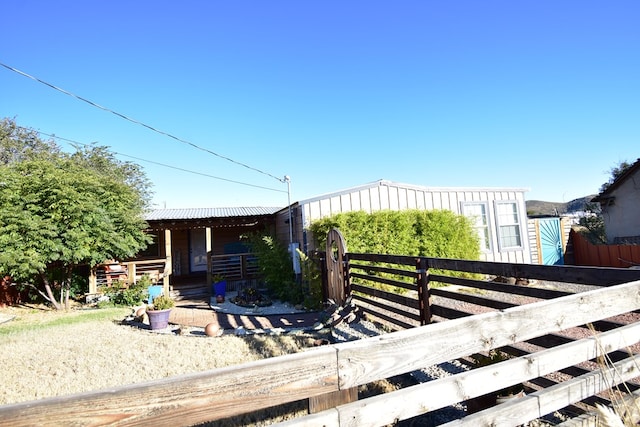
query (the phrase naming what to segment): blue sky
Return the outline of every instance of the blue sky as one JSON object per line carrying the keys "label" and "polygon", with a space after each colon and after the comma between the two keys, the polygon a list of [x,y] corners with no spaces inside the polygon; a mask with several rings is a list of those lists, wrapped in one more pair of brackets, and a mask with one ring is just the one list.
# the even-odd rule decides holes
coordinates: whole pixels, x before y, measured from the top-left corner
{"label": "blue sky", "polygon": [[[525,198],[560,202],[595,193],[618,162],[640,158],[640,2],[530,1],[112,1],[106,2],[3,0],[0,62],[185,141],[181,142],[97,108],[0,66],[0,117],[16,118],[17,124],[83,143],[97,142],[120,154],[173,166],[196,174],[122,156],[141,164],[154,185],[154,204],[159,207],[287,206],[287,185],[275,178],[291,176],[291,202],[382,179],[418,185],[442,187],[506,187],[529,188]],[[211,151],[243,165],[217,157]]]}

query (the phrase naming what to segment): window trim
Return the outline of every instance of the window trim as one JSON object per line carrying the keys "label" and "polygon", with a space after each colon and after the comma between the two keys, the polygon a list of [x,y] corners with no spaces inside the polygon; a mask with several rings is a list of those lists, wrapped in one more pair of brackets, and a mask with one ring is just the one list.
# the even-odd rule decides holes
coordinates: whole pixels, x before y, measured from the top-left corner
{"label": "window trim", "polygon": [[[476,215],[471,215],[466,213],[465,208],[468,206],[477,205],[481,205],[485,207],[486,222],[485,226],[488,234],[487,238],[488,248],[480,247],[481,252],[486,254],[493,253],[494,249],[494,245],[492,221],[491,217],[492,213],[488,201],[462,201],[461,204],[461,211],[464,216],[470,219],[474,218]],[[481,227],[476,227],[474,223],[473,229],[479,231]]]}
{"label": "window trim", "polygon": [[[498,251],[502,252],[519,251],[524,250],[524,239],[522,218],[520,206],[517,200],[495,200],[494,203],[495,222],[496,228]],[[520,242],[519,246],[503,246],[502,231],[502,226],[512,226],[517,225],[519,234]],[[517,217],[517,224],[507,224],[501,225],[500,223],[499,204],[508,205],[515,205],[515,210]]]}

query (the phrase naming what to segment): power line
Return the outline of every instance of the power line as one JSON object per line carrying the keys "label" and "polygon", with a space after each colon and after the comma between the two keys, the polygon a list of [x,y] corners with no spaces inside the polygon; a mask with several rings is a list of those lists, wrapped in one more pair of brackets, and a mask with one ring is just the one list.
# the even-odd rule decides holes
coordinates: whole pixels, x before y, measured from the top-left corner
{"label": "power line", "polygon": [[257,172],[275,179],[282,183],[287,182],[282,178],[277,177],[269,173],[230,158],[180,138],[174,135],[151,126],[108,108],[100,105],[87,99],[49,83],[27,73],[0,62],[0,65],[16,73],[45,85],[55,90],[77,99],[104,111],[109,112],[121,118],[144,127],[152,131],[168,137],[197,149],[208,153],[235,164]]}
{"label": "power line", "polygon": [[[204,173],[186,169],[150,160],[141,158],[118,152],[112,151],[113,154],[161,166],[180,171],[202,176],[236,184],[272,191],[276,192],[287,193],[287,191],[243,182],[215,176]],[[85,146],[92,146],[88,144],[46,133],[41,131],[35,130],[37,133],[74,144]],[[26,127],[18,126],[19,127],[26,130],[34,130]]]}

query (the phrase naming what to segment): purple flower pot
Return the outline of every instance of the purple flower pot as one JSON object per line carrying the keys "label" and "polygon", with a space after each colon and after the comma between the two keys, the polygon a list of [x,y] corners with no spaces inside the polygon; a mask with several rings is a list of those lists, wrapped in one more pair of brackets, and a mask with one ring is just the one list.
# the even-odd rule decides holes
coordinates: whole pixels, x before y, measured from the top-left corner
{"label": "purple flower pot", "polygon": [[150,326],[152,330],[163,329],[167,328],[171,309],[166,309],[164,310],[148,310],[147,313],[149,320]]}

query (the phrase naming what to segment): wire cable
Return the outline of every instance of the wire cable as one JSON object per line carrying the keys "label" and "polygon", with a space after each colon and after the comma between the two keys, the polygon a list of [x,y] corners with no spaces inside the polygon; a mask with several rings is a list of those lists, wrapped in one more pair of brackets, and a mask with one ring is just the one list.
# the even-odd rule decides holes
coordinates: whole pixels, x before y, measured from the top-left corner
{"label": "wire cable", "polygon": [[217,157],[235,164],[265,175],[275,179],[282,183],[286,183],[286,180],[266,172],[230,158],[180,138],[174,135],[151,126],[108,108],[61,88],[40,79],[27,73],[0,62],[0,65],[9,70],[47,86],[55,90],[77,99],[97,108],[115,115],[123,119],[146,128],[152,131],[168,137],[197,149],[213,155]]}
{"label": "wire cable", "polygon": [[[127,154],[111,151],[113,154],[137,160],[172,169],[197,175],[215,179],[236,184],[272,191],[276,192],[287,193],[287,191],[243,182],[220,177],[204,173],[186,169],[175,166],[133,156]],[[34,131],[41,135],[79,145],[90,147],[92,144],[84,143],[50,134],[37,130],[20,126],[17,126],[22,129]]]}

